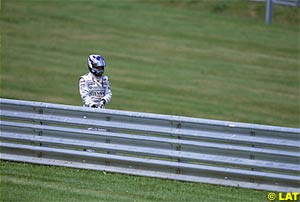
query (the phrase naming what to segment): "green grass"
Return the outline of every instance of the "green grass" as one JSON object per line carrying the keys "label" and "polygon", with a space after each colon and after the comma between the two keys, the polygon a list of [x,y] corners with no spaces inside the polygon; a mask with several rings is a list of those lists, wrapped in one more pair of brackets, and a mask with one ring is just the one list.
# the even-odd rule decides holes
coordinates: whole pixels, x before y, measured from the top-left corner
{"label": "green grass", "polygon": [[241,201],[249,202],[258,201],[267,201],[267,193],[269,192],[237,188],[183,182],[125,175],[115,174],[96,171],[90,171],[51,166],[41,166],[30,164],[16,163],[1,161],[1,182],[6,185],[1,187],[2,201],[14,201],[47,202],[51,201],[60,202],[102,201],[107,202],[111,201],[146,202],[171,202],[194,201],[209,202],[220,201],[224,202]]}
{"label": "green grass", "polygon": [[134,111],[149,112],[264,124],[299,127],[299,9],[287,7],[274,7],[274,24],[268,27],[264,22],[264,4],[241,1],[185,1],[181,2],[171,1],[128,1],[92,1],[88,3],[77,1],[10,1],[2,1],[1,24],[2,40],[1,97],[77,105],[81,105],[77,84],[79,76],[87,73],[86,56],[91,53],[102,53],[106,59],[108,66],[106,72],[110,79],[114,97],[107,108]]}
{"label": "green grass", "polygon": [[[195,1],[123,0],[77,1],[58,0],[52,1],[2,0],[1,5],[0,29],[1,33],[1,88],[0,97],[76,105],[82,105],[78,91],[78,78],[87,72],[86,58],[89,53],[101,53],[105,58],[108,65],[106,72],[110,79],[113,95],[112,102],[106,107],[113,109],[180,115],[205,118],[295,127],[299,127],[299,55],[299,8],[274,6],[273,24],[268,26],[264,22],[264,4],[237,0],[225,1]],[[23,200],[28,201],[64,201],[69,198],[73,201],[236,201],[267,201],[266,193],[250,190],[137,177],[81,170],[1,162],[1,198],[5,201]]]}

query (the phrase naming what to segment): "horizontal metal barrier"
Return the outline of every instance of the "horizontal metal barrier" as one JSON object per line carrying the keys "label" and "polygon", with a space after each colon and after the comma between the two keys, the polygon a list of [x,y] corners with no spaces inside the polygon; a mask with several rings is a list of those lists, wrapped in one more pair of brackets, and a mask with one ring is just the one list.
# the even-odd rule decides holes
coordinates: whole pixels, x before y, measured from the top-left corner
{"label": "horizontal metal barrier", "polygon": [[51,165],[89,169],[169,179],[266,190],[290,192],[300,192],[300,129],[283,127],[231,122],[175,116],[104,109],[97,109],[65,105],[6,99],[0,99],[1,111],[1,146],[1,159]]}
{"label": "horizontal metal barrier", "polygon": [[[272,0],[272,3],[275,4],[284,6],[299,7],[300,7],[300,0]],[[247,1],[258,2],[265,2],[268,0],[249,0]]]}

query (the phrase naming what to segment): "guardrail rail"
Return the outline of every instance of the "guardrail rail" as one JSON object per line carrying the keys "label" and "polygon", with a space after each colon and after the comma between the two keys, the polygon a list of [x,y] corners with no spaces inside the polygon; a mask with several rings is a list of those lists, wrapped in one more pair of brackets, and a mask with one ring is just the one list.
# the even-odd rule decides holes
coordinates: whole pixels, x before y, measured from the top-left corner
{"label": "guardrail rail", "polygon": [[[300,0],[271,0],[273,4],[276,4],[284,6],[296,7],[300,7]],[[247,1],[254,2],[265,2],[269,0],[249,0]]]}
{"label": "guardrail rail", "polygon": [[266,190],[290,192],[300,192],[300,129],[283,127],[231,122],[175,116],[104,109],[96,109],[74,106],[0,98],[1,110],[1,133],[0,137],[1,159],[5,160],[88,169],[178,180]]}

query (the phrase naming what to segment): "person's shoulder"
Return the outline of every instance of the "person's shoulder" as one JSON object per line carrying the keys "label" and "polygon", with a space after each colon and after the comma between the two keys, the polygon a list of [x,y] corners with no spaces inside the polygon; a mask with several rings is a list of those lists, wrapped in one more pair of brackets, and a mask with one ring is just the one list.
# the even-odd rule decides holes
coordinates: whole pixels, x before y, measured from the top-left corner
{"label": "person's shoulder", "polygon": [[89,77],[89,73],[87,73],[81,76],[80,77],[79,79],[82,79],[87,80]]}

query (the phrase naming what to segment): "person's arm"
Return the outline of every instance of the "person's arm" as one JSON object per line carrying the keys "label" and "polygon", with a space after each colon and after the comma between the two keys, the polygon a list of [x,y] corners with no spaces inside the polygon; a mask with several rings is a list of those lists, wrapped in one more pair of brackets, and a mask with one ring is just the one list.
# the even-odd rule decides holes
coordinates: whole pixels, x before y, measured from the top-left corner
{"label": "person's arm", "polygon": [[103,87],[105,87],[105,96],[101,99],[104,100],[104,104],[105,104],[109,103],[112,97],[112,92],[110,88],[110,85],[109,80],[107,76],[104,76],[103,79]]}

